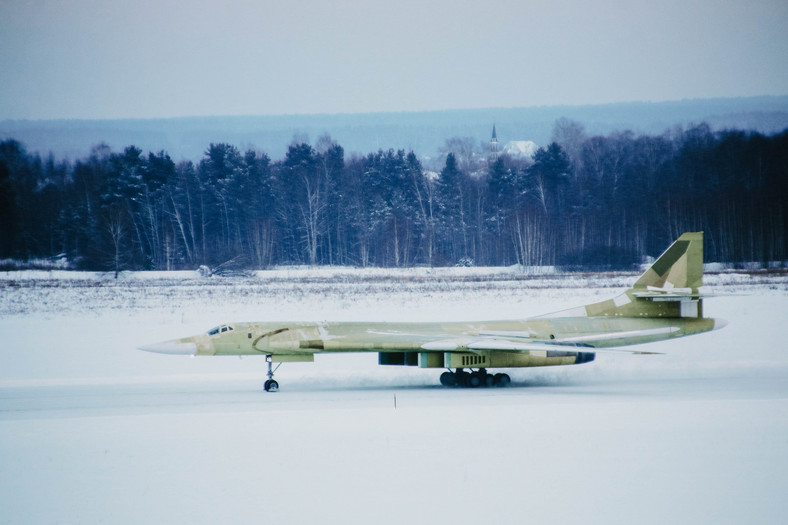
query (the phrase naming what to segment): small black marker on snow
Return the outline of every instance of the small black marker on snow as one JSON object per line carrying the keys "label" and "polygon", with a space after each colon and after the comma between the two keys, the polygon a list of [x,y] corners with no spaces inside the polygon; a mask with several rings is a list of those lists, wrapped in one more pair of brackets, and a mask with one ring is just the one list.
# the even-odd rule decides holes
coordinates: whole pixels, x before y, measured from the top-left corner
{"label": "small black marker on snow", "polygon": [[397,407],[397,402],[396,391],[394,394],[394,409],[398,408]]}

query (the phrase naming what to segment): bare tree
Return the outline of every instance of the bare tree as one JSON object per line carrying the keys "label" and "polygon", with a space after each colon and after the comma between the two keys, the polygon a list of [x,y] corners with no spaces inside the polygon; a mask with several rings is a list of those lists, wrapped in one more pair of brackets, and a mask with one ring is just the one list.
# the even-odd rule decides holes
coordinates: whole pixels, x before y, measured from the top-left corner
{"label": "bare tree", "polygon": [[576,173],[580,169],[582,161],[582,154],[583,146],[587,139],[587,137],[584,126],[580,123],[564,117],[557,119],[552,130],[551,141],[559,144],[568,155]]}
{"label": "bare tree", "polygon": [[476,157],[475,139],[471,137],[453,137],[446,140],[445,145],[440,149],[441,157],[445,162],[446,156],[450,153],[454,155],[459,169],[467,174],[475,172],[479,167],[479,163]]}

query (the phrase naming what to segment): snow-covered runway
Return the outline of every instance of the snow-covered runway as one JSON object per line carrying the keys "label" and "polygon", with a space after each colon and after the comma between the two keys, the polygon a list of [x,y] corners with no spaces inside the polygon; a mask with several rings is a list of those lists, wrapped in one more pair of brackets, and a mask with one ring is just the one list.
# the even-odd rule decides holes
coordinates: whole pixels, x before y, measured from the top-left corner
{"label": "snow-covered runway", "polygon": [[538,282],[482,276],[479,280],[439,276],[409,281],[403,277],[325,280],[280,276],[281,280],[162,283],[129,276],[124,283],[87,281],[69,285],[64,279],[30,281],[6,273],[0,305],[0,523],[252,523],[471,523],[483,521],[570,523],[783,523],[788,503],[788,364],[782,333],[788,307],[788,283],[782,278],[765,282],[742,276],[709,276],[715,291],[748,293],[706,301],[706,314],[730,321],[724,330],[649,346],[658,356],[600,355],[592,365],[513,371],[513,388],[473,390],[440,388],[435,370],[377,367],[375,355],[319,356],[314,364],[285,364],[277,375],[283,390],[275,395],[261,392],[265,366],[261,358],[193,358],[149,354],[133,349],[138,345],[201,331],[224,321],[260,319],[423,320],[524,317],[614,295],[631,277],[544,287]]}

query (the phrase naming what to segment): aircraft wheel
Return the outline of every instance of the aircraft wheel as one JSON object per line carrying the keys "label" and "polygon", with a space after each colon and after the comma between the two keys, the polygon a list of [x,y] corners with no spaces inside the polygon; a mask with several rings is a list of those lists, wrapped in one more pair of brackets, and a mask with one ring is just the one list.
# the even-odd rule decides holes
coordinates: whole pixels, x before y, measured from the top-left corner
{"label": "aircraft wheel", "polygon": [[453,387],[457,385],[457,378],[454,373],[446,371],[448,372],[441,373],[440,380],[441,385],[449,387]]}
{"label": "aircraft wheel", "polygon": [[472,388],[476,388],[482,385],[484,380],[483,375],[479,372],[472,372],[466,379],[466,386]]}
{"label": "aircraft wheel", "polygon": [[498,373],[500,374],[495,374],[494,379],[494,385],[497,387],[505,387],[507,386],[512,382],[508,374],[502,373]]}
{"label": "aircraft wheel", "polygon": [[266,392],[276,392],[280,389],[279,388],[278,382],[272,379],[268,380],[264,383],[264,388]]}

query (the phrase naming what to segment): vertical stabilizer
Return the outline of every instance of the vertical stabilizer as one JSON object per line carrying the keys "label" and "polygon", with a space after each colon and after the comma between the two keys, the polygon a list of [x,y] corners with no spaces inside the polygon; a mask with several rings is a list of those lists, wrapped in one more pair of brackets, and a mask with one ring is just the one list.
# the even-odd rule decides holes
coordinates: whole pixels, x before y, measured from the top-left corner
{"label": "vertical stabilizer", "polygon": [[689,232],[683,234],[671,245],[635,283],[634,289],[652,287],[669,290],[676,288],[683,289],[690,288],[694,293],[702,285],[703,265],[703,232]]}
{"label": "vertical stabilizer", "polygon": [[701,293],[697,289],[702,286],[703,262],[703,232],[690,232],[682,235],[646,270],[631,288],[615,298],[564,311],[549,314],[544,317],[626,317],[651,318],[655,317],[670,318],[687,317],[702,318],[703,314]]}

